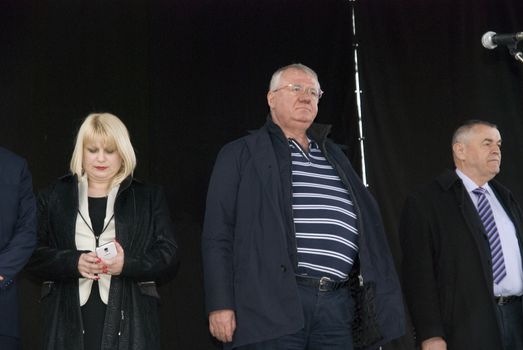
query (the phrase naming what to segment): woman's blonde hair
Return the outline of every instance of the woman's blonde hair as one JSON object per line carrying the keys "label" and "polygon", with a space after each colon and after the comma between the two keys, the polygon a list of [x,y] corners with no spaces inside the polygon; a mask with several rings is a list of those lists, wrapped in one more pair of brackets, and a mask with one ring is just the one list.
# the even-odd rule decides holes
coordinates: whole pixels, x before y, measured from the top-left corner
{"label": "woman's blonde hair", "polygon": [[128,130],[120,119],[114,115],[107,113],[94,113],[87,116],[80,127],[77,135],[74,149],[70,163],[70,171],[80,179],[84,175],[83,164],[83,153],[85,144],[94,141],[100,137],[103,143],[108,147],[114,147],[122,159],[122,164],[120,170],[112,180],[111,186],[118,185],[127,177],[133,174],[136,164],[136,158],[134,150],[130,140]]}

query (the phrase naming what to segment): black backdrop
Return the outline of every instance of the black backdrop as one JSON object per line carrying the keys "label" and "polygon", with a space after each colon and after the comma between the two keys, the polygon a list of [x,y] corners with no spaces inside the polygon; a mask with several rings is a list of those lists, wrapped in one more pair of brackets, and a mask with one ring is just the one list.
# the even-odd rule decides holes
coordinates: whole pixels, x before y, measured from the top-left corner
{"label": "black backdrop", "polygon": [[[479,41],[484,32],[492,30],[502,34],[523,30],[523,2],[515,0],[439,1],[396,1],[383,0],[379,1],[362,1],[358,7],[358,19],[362,83],[366,127],[367,163],[370,187],[378,200],[388,229],[390,243],[398,264],[401,260],[401,250],[398,244],[396,228],[406,195],[421,184],[426,183],[445,169],[453,167],[450,144],[453,130],[467,119],[484,119],[498,124],[503,140],[503,163],[499,179],[513,190],[519,201],[523,202],[523,159],[521,155],[523,148],[523,64],[515,61],[503,47],[492,51],[484,49]],[[393,344],[395,349],[412,349],[412,340],[410,334]]]}
{"label": "black backdrop", "polygon": [[[325,93],[317,121],[334,124],[333,139],[348,146],[348,155],[359,169],[352,46],[357,41],[352,37],[350,0],[298,0],[230,1],[194,0],[158,1],[4,0],[0,2],[0,143],[29,159],[36,191],[66,172],[76,130],[83,117],[93,111],[109,111],[121,117],[130,130],[139,161],[136,177],[165,186],[178,234],[180,264],[176,280],[162,287],[162,338],[165,349],[216,349],[206,330],[201,277],[200,238],[207,181],[218,149],[225,143],[262,124],[267,112],[265,96],[271,73],[280,66],[293,62],[303,62],[317,71]],[[486,51],[478,42],[486,30],[509,32],[523,30],[523,5],[519,0],[407,1],[359,1],[356,8],[369,184],[382,208],[392,249],[399,263],[401,255],[396,238],[397,219],[406,194],[419,184],[427,181],[450,164],[450,131],[461,121],[472,117],[488,119],[499,124],[504,140],[504,159],[502,179],[523,200],[521,148],[523,144],[519,137],[523,129],[523,64],[516,63],[504,50]],[[39,337],[38,286],[25,276],[20,280],[23,317],[24,349],[37,349]],[[408,337],[390,347],[408,350],[411,342]]]}

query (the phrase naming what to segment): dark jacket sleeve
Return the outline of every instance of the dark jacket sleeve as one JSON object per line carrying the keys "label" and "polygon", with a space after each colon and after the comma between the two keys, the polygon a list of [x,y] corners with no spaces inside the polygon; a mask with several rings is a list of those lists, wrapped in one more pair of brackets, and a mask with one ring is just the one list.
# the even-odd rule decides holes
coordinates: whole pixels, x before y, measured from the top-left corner
{"label": "dark jacket sleeve", "polygon": [[239,142],[235,142],[224,147],[218,155],[211,177],[207,196],[206,209],[202,239],[202,252],[204,275],[206,306],[207,312],[226,309],[235,309],[234,294],[234,277],[233,268],[234,254],[233,250],[236,221],[236,205],[239,185],[241,180],[241,163],[239,155],[244,149]]}
{"label": "dark jacket sleeve", "polygon": [[402,273],[403,273],[404,290],[412,319],[416,332],[418,342],[433,337],[445,337],[440,310],[440,301],[436,279],[438,248],[434,238],[430,222],[422,202],[412,195],[406,201],[400,222],[400,238],[403,251]]}
{"label": "dark jacket sleeve", "polygon": [[[51,201],[52,188],[39,193],[37,202],[38,224],[38,234],[37,247],[30,260],[27,266],[27,270],[39,278],[46,280],[56,280],[80,278],[81,276],[78,270],[78,265],[79,257],[84,252],[73,249],[57,248],[52,241],[53,232],[52,231],[52,224],[50,221],[50,205],[57,205],[61,201]],[[60,208],[52,208],[56,210],[60,210]],[[54,223],[54,225],[60,225],[60,223]]]}
{"label": "dark jacket sleeve", "polygon": [[152,230],[151,237],[151,243],[145,253],[137,256],[125,255],[123,268],[121,276],[132,278],[139,280],[155,280],[160,278],[167,273],[169,268],[171,267],[176,255],[177,245],[175,239],[174,226],[170,216],[166,199],[163,191],[160,187],[156,187],[151,186],[152,196],[152,202],[151,206],[152,216],[152,222],[150,228]]}
{"label": "dark jacket sleeve", "polygon": [[10,282],[23,267],[31,255],[36,244],[36,207],[33,192],[31,176],[25,161],[24,160],[20,173],[20,179],[18,185],[19,202],[15,212],[17,216],[13,234],[6,246],[0,248],[0,274],[4,279],[0,284],[1,289],[5,284]]}

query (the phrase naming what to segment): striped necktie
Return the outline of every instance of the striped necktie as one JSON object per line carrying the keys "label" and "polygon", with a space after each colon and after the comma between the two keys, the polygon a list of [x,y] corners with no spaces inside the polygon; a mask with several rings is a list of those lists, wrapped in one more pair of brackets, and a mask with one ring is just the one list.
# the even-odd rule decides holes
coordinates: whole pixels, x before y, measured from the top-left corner
{"label": "striped necktie", "polygon": [[471,191],[478,196],[478,212],[485,229],[489,242],[491,252],[492,262],[493,280],[497,285],[507,275],[506,271],[503,253],[500,238],[491,207],[486,195],[487,190],[483,188],[479,187]]}

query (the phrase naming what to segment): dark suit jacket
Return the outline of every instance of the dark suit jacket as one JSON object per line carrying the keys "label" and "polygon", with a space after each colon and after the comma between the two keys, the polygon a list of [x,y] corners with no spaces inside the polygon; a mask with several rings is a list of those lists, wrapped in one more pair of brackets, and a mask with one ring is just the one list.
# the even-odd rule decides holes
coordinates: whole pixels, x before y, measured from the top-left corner
{"label": "dark suit jacket", "polygon": [[[449,350],[473,349],[478,350],[502,349],[501,338],[494,302],[491,259],[487,238],[479,216],[461,180],[454,171],[447,171],[427,186],[411,195],[407,200],[400,223],[400,235],[403,251],[403,269],[404,289],[415,330],[418,342],[438,335],[446,339]],[[521,210],[510,192],[493,179],[489,183],[515,225],[521,252],[522,217]]]}
{"label": "dark suit jacket", "polygon": [[[237,326],[232,346],[236,347],[271,339],[300,330],[305,324],[294,272],[297,265],[295,235],[292,214],[292,190],[289,145],[280,128],[269,120],[265,126],[252,134],[226,145],[218,156],[209,186],[202,244],[203,261],[207,311],[233,309],[236,313]],[[309,130],[350,191],[359,211],[360,231],[360,271],[367,286],[374,283],[376,296],[371,305],[365,305],[377,309],[376,322],[383,337],[381,344],[402,335],[404,331],[404,315],[399,284],[376,202],[356,174],[343,152],[331,141],[325,138],[330,129],[315,124]]]}
{"label": "dark suit jacket", "polygon": [[15,278],[17,274],[23,267],[29,258],[36,244],[36,211],[30,174],[25,160],[0,147],[0,274],[4,279],[0,284],[0,308],[2,317],[0,317],[0,335],[19,337],[19,325],[17,305],[17,295]]}

